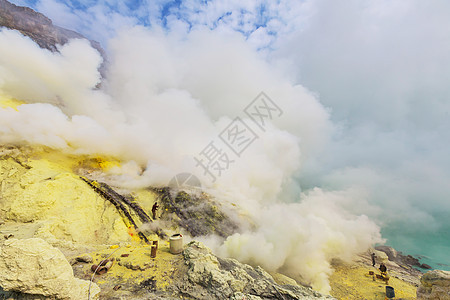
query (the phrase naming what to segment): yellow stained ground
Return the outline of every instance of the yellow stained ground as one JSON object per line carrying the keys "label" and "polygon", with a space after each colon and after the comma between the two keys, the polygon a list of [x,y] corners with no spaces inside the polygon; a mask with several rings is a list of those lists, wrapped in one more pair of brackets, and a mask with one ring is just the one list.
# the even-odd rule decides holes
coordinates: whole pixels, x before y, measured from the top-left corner
{"label": "yellow stained ground", "polygon": [[68,171],[72,172],[72,171],[80,168],[96,170],[101,170],[106,171],[115,166],[120,166],[120,161],[116,158],[104,156],[73,155],[56,150],[44,147],[41,147],[39,150],[34,152],[31,157],[36,160],[44,160],[49,161],[54,164],[57,164],[60,168],[64,168]]}
{"label": "yellow stained ground", "polygon": [[[81,167],[95,169],[99,169],[106,171],[113,167],[120,166],[120,161],[113,157],[103,156],[71,155],[65,152],[44,147],[34,146],[32,150],[35,150],[32,156],[36,159],[44,159],[56,163],[61,167],[64,167],[70,170]],[[20,100],[7,97],[2,94],[0,89],[0,108],[3,109],[12,108],[18,111],[18,107],[26,102]]]}
{"label": "yellow stained ground", "polygon": [[[380,273],[375,268],[360,266],[353,266],[346,264],[333,265],[335,271],[330,278],[331,290],[331,295],[339,299],[378,299],[382,300],[385,299],[386,292],[386,284],[378,278],[373,281],[373,276],[369,275],[369,271],[374,271],[376,275]],[[394,288],[396,299],[416,299],[416,287],[401,280],[394,277],[390,273],[389,286]]]}
{"label": "yellow stained ground", "polygon": [[119,241],[129,241],[130,239],[127,229],[120,215],[114,207],[94,191],[73,172],[78,169],[91,170],[101,170],[119,164],[116,159],[84,156],[76,156],[43,147],[33,147],[33,152],[29,150],[17,159],[13,159],[7,155],[0,158],[0,190],[2,194],[0,204],[3,209],[0,213],[0,220],[27,223],[34,223],[34,237],[39,237],[51,240],[53,244],[58,244],[55,239],[88,245],[93,243],[113,243]]}
{"label": "yellow stained ground", "polygon": [[[180,269],[184,267],[184,260],[181,254],[176,255],[169,253],[169,242],[159,241],[157,256],[151,259],[151,246],[141,243],[131,243],[123,244],[118,248],[108,248],[87,254],[94,258],[93,264],[79,264],[74,266],[76,275],[85,279],[90,280],[92,277],[91,265],[99,263],[107,257],[114,258],[114,263],[107,273],[100,275],[95,275],[94,282],[98,284],[102,290],[102,297],[106,298],[116,296],[122,292],[140,287],[142,282],[149,279],[156,280],[156,290],[165,290],[172,285],[174,279]],[[125,266],[126,264],[139,267],[136,271]],[[118,292],[113,289],[120,286],[120,291]],[[122,257],[123,254],[128,254],[128,257]]]}
{"label": "yellow stained ground", "polygon": [[24,102],[19,100],[13,99],[8,98],[4,96],[0,93],[0,108],[7,108],[9,107],[17,110],[17,107],[20,105],[26,103]]}

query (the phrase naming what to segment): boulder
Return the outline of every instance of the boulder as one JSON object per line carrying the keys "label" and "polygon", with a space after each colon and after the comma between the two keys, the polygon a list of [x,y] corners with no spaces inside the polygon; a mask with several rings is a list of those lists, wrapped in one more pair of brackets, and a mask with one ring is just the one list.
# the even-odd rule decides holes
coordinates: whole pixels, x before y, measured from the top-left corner
{"label": "boulder", "polygon": [[371,252],[375,253],[376,257],[376,264],[379,265],[381,263],[387,263],[388,260],[390,260],[388,255],[385,252],[377,250],[372,250]]}
{"label": "boulder", "polygon": [[[172,218],[175,222],[171,214],[175,214],[178,221],[178,226],[182,228],[193,237],[210,235],[213,234],[225,238],[231,235],[237,231],[238,226],[229,215],[225,214],[221,207],[220,203],[205,194],[195,195],[197,194],[189,194],[184,191],[178,192],[174,198],[172,195],[173,191],[168,188],[154,190],[160,195],[162,210],[161,220]],[[232,214],[229,210],[228,214]]]}
{"label": "boulder", "polygon": [[450,271],[434,270],[429,271],[423,275],[420,281],[421,283],[417,291],[417,299],[429,299],[450,300]]}
{"label": "boulder", "polygon": [[396,262],[397,260],[398,253],[394,248],[387,246],[382,245],[384,246],[379,246],[375,247],[376,250],[384,252],[387,256],[390,261]]}
{"label": "boulder", "polygon": [[220,258],[214,255],[209,248],[205,247],[201,242],[194,241],[189,243],[183,254],[187,270],[181,281],[176,283],[176,290],[180,295],[187,296],[194,299],[295,299],[335,299],[329,296],[325,296],[306,287],[297,285],[294,280],[290,280],[288,284],[278,284],[271,275],[261,268],[239,263],[237,260],[228,258]]}
{"label": "boulder", "polygon": [[[89,281],[78,279],[74,277],[72,268],[61,251],[39,238],[32,238],[30,239],[10,239],[6,241],[0,247],[0,287],[6,291],[17,292],[30,295],[31,298],[38,296],[53,299],[88,299]],[[93,282],[90,289],[90,299],[98,299],[100,288]]]}
{"label": "boulder", "polygon": [[425,269],[431,269],[430,265],[420,263],[419,259],[410,255],[405,255],[391,247],[387,246],[378,246],[374,249],[376,249],[385,253],[390,261],[394,262],[398,264],[407,266],[412,267],[419,267]]}

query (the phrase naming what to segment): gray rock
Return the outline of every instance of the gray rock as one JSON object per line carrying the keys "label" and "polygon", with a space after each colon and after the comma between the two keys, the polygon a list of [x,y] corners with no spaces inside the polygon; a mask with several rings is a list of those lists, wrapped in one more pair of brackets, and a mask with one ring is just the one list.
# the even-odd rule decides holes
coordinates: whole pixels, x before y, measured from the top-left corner
{"label": "gray rock", "polygon": [[306,287],[298,285],[280,285],[275,282],[271,275],[261,268],[239,263],[237,260],[229,258],[219,258],[214,255],[209,248],[205,247],[202,243],[195,241],[190,243],[183,253],[184,258],[187,270],[181,281],[176,283],[176,289],[179,294],[198,299],[279,299],[335,299],[329,296],[325,296]]}
{"label": "gray rock", "polygon": [[76,263],[77,262],[84,263],[93,263],[93,259],[92,256],[86,254],[86,255],[79,256],[75,258]]}
{"label": "gray rock", "polygon": [[[41,48],[44,48],[54,52],[58,50],[58,45],[63,45],[71,39],[77,38],[80,39],[86,39],[84,36],[74,31],[62,28],[54,25],[51,20],[42,14],[35,11],[27,7],[17,6],[5,0],[0,0],[0,28],[4,27],[17,30],[34,40]],[[90,40],[89,41],[92,47],[99,51],[99,52],[106,61],[106,53],[98,42]],[[102,66],[100,70],[103,76],[104,74],[104,66]]]}
{"label": "gray rock", "polygon": [[193,237],[210,235],[213,234],[226,238],[238,230],[238,225],[226,214],[221,210],[220,203],[204,194],[200,195],[190,194],[184,191],[177,192],[175,196],[171,195],[174,191],[168,188],[153,190],[160,195],[161,200],[162,212],[161,219],[168,220],[174,213],[178,222],[178,226],[182,227],[187,232]]}
{"label": "gray rock", "polygon": [[378,246],[374,248],[376,249],[376,250],[384,252],[388,257],[389,260],[395,262],[397,259],[398,253],[394,248],[387,246]]}
{"label": "gray rock", "polygon": [[429,299],[450,300],[450,271],[434,270],[428,272],[423,275],[420,281],[421,283],[417,291],[417,299]]}
{"label": "gray rock", "polygon": [[404,265],[410,267],[418,267],[426,269],[431,267],[425,264],[421,264],[418,258],[414,257],[411,255],[405,255],[391,247],[387,246],[378,246],[374,249],[381,251],[385,253],[390,261],[394,262],[400,265]]}

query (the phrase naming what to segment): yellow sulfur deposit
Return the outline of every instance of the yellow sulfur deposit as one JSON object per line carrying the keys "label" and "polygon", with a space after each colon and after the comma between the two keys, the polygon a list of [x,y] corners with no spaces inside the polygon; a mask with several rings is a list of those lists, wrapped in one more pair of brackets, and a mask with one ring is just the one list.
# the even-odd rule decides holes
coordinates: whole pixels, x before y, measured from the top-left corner
{"label": "yellow sulfur deposit", "polygon": [[[373,276],[369,275],[369,271],[374,271],[375,274],[380,273],[374,268],[363,266],[345,264],[344,262],[339,264],[333,265],[334,271],[330,278],[331,291],[331,295],[339,299],[347,300],[368,299],[376,300],[377,299],[384,300],[386,293],[386,284],[379,279],[373,280]],[[390,276],[389,285],[393,287],[395,291],[396,299],[416,299],[416,287],[392,276]]]}
{"label": "yellow sulfur deposit", "polygon": [[17,222],[30,223],[37,223],[34,236],[41,237],[54,243],[59,240],[82,244],[90,244],[113,243],[130,240],[125,224],[113,205],[106,201],[96,193],[72,171],[74,167],[79,166],[85,159],[59,153],[47,149],[35,152],[26,159],[15,156],[5,155],[0,157],[1,204],[0,218]]}
{"label": "yellow sulfur deposit", "polygon": [[[129,247],[122,247],[111,256],[115,258],[114,266],[101,278],[107,281],[121,280],[119,282],[127,282],[134,285],[137,285],[147,278],[154,276],[158,289],[164,289],[172,283],[173,274],[184,262],[181,256],[175,256],[169,252],[169,248],[163,241],[158,248],[157,257],[154,259],[150,257],[150,247],[145,247],[141,244],[134,244]],[[99,263],[103,253],[108,255],[111,251],[102,250],[94,254],[94,264],[97,260]],[[121,255],[129,255],[124,257]]]}
{"label": "yellow sulfur deposit", "polygon": [[17,107],[20,105],[25,103],[25,102],[18,100],[9,98],[4,96],[0,93],[0,108],[7,108],[9,107],[17,110]]}
{"label": "yellow sulfur deposit", "polygon": [[[98,264],[108,256],[113,260],[112,265],[106,274],[96,275],[95,280],[101,287],[103,296],[108,298],[109,293],[117,296],[117,288],[122,287],[121,292],[127,297],[128,290],[138,287],[144,290],[158,289],[163,290],[171,285],[176,271],[184,265],[182,256],[171,255],[167,242],[160,240],[156,258],[150,257],[152,248],[145,244],[139,239],[137,230],[132,226],[128,226],[116,208],[79,177],[80,175],[100,173],[112,167],[119,165],[119,161],[106,157],[75,156],[43,147],[28,147],[2,146],[0,150],[0,222],[0,235],[6,242],[10,237],[25,239],[38,237],[61,249],[66,255],[74,261],[73,269],[78,278],[89,279],[92,275],[91,264]],[[155,194],[147,190],[135,190],[132,195],[148,212],[155,201]],[[89,264],[75,262],[80,253],[93,258],[93,262]],[[157,234],[148,234],[149,239],[158,240]]]}
{"label": "yellow sulfur deposit", "polygon": [[[106,259],[112,261],[112,265],[105,274],[98,274],[94,276],[94,281],[101,287],[103,299],[116,298],[120,291],[122,299],[126,299],[135,297],[137,293],[145,294],[153,289],[159,291],[166,290],[172,286],[175,279],[180,276],[179,272],[185,268],[183,256],[170,254],[168,244],[160,240],[156,258],[151,258],[150,247],[141,243],[132,243],[124,245],[114,249],[103,249],[89,254],[93,259],[93,264],[97,265]],[[84,278],[92,277],[91,264],[75,264],[74,271],[76,276]]]}

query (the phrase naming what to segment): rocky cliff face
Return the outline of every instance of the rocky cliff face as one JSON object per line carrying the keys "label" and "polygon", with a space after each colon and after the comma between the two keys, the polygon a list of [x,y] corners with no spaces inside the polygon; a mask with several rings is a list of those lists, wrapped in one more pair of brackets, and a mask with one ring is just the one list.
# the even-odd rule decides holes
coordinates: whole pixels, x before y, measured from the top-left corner
{"label": "rocky cliff face", "polygon": [[[63,45],[71,39],[77,38],[80,39],[86,39],[84,36],[74,31],[55,26],[49,18],[27,7],[23,7],[17,6],[5,0],[0,0],[0,28],[4,27],[17,30],[26,36],[30,37],[34,41],[42,48],[44,48],[54,52],[58,50],[56,45]],[[93,48],[97,49],[104,59],[106,58],[105,53],[101,46],[98,42],[90,40],[90,42]]]}
{"label": "rocky cliff face", "polygon": [[289,299],[335,299],[331,297],[322,295],[309,288],[295,284],[278,284],[271,275],[259,267],[254,268],[248,265],[239,263],[237,260],[228,258],[219,258],[212,254],[211,250],[206,247],[201,243],[197,242],[191,242],[183,253],[185,263],[187,267],[184,276],[175,285],[174,289],[178,294],[187,296],[194,299]]}
{"label": "rocky cliff face", "polygon": [[410,255],[404,255],[400,252],[397,251],[391,247],[387,246],[378,246],[374,249],[376,249],[383,252],[388,256],[389,260],[395,262],[400,265],[414,266],[417,267],[424,269],[432,269],[429,265],[421,263],[418,258],[416,258]]}

